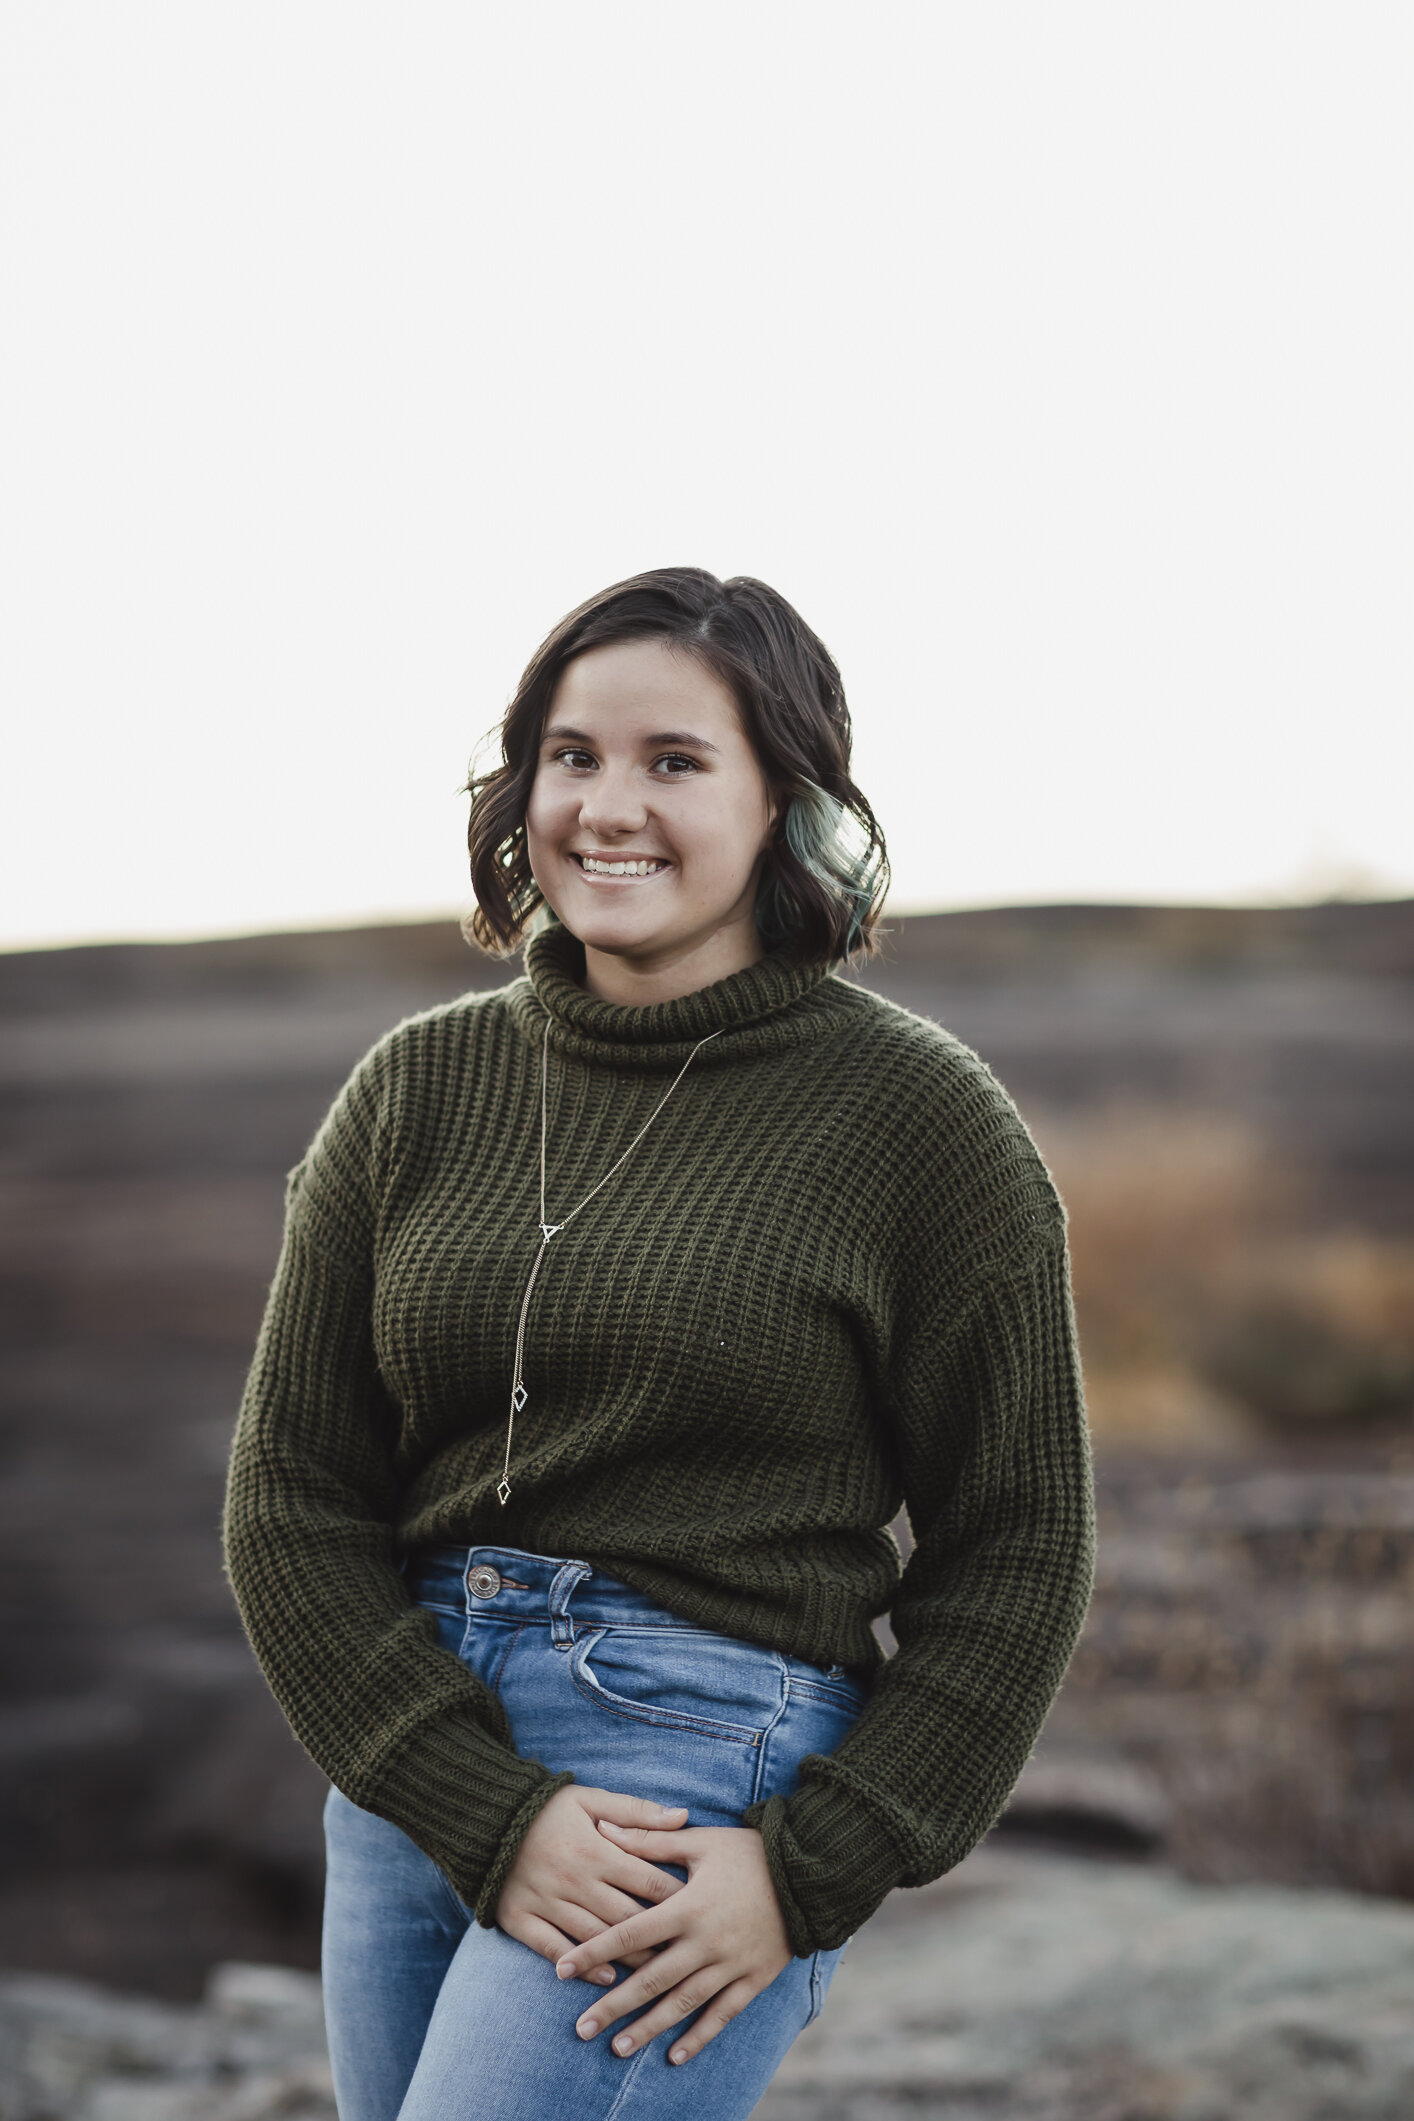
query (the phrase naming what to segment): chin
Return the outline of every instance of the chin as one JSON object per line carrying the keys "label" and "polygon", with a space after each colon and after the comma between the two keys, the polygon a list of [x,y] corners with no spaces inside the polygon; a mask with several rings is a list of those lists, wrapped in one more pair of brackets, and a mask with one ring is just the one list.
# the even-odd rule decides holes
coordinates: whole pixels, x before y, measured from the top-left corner
{"label": "chin", "polygon": [[627,933],[624,929],[596,924],[575,930],[578,940],[587,947],[605,955],[628,959],[650,955],[662,948],[667,940],[655,936]]}
{"label": "chin", "polygon": [[613,955],[632,955],[655,946],[657,939],[651,925],[629,917],[626,909],[617,913],[598,904],[582,909],[569,907],[558,915],[563,923],[585,947]]}

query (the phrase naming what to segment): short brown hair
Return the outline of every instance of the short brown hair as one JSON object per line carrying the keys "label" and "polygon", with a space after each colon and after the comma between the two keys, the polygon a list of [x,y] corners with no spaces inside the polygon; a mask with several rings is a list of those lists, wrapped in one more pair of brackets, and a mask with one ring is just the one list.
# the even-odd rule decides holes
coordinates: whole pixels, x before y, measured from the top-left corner
{"label": "short brown hair", "polygon": [[492,953],[512,952],[543,899],[530,868],[524,823],[545,716],[562,672],[577,655],[616,641],[658,638],[695,657],[730,689],[779,808],[757,896],[757,922],[764,943],[802,963],[826,963],[871,953],[888,875],[886,844],[871,808],[850,777],[851,724],[839,671],[824,644],[783,597],[761,581],[741,576],[723,582],[700,568],[667,568],[645,572],[598,593],[560,621],[532,657],[500,726],[501,764],[468,780],[471,805],[468,838],[477,908],[468,925],[474,939]]}

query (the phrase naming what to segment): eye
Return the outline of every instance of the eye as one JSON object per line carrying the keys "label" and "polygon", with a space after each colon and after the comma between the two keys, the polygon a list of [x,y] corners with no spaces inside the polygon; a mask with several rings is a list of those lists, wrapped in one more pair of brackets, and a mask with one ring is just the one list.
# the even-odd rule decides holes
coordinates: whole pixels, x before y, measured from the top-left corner
{"label": "eye", "polygon": [[596,763],[593,753],[574,747],[564,747],[553,754],[555,762],[564,764],[572,770],[587,770],[592,768]]}
{"label": "eye", "polygon": [[663,755],[655,761],[655,768],[666,769],[670,777],[679,777],[699,770],[699,762],[685,754],[669,753]]}

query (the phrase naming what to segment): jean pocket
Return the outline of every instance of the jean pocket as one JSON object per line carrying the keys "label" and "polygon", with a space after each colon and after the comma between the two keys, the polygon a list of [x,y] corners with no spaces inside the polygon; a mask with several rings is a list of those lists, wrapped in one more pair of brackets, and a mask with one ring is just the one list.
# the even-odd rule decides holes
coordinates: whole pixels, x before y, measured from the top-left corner
{"label": "jean pocket", "polygon": [[789,1684],[792,1694],[816,1699],[824,1703],[846,1709],[855,1717],[861,1713],[868,1699],[868,1689],[840,1665],[820,1666],[793,1658],[788,1661]]}
{"label": "jean pocket", "polygon": [[589,1630],[578,1636],[570,1658],[571,1678],[580,1695],[608,1715],[757,1748],[781,1714],[787,1698],[785,1662],[773,1652],[703,1630],[617,1627]]}

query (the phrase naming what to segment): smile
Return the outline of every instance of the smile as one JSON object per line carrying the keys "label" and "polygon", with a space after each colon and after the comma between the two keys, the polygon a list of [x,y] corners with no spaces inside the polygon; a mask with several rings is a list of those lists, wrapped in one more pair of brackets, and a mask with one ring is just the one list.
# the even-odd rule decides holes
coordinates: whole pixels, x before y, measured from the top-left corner
{"label": "smile", "polygon": [[575,852],[571,857],[586,875],[612,877],[642,877],[656,874],[671,866],[663,860],[640,858],[607,860]]}

